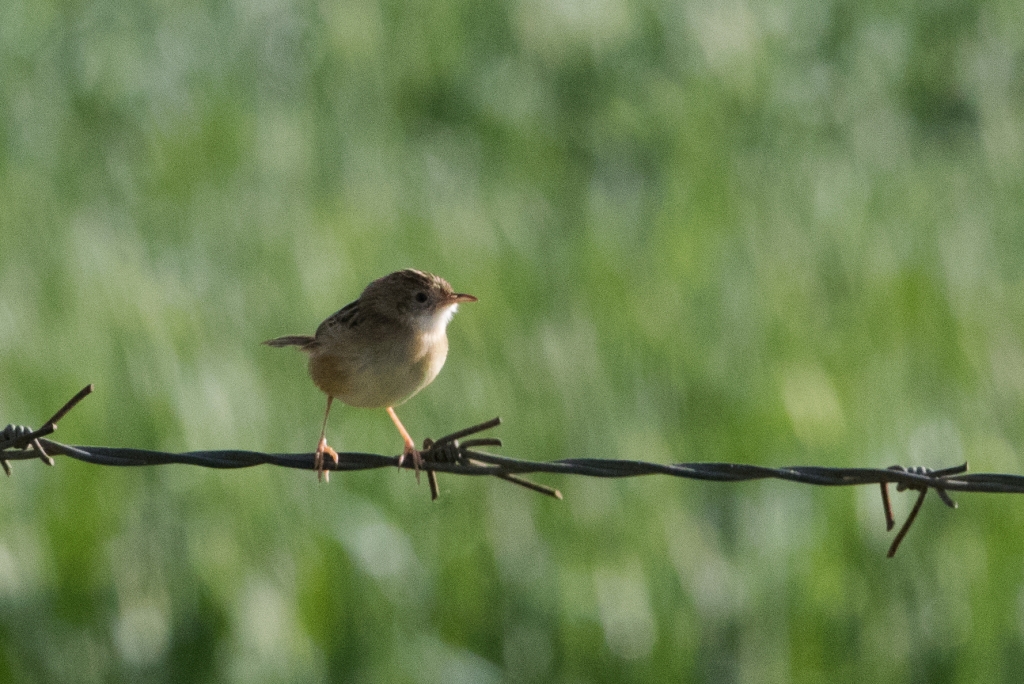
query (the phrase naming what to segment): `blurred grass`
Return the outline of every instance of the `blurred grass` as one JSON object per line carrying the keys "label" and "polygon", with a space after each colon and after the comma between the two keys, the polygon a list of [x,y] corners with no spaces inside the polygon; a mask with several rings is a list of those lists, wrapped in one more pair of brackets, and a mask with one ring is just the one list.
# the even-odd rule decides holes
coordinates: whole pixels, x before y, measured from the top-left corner
{"label": "blurred grass", "polygon": [[[421,440],[500,413],[506,453],[539,460],[574,456],[873,466],[970,462],[974,470],[1020,473],[1024,424],[1022,165],[1024,158],[1024,18],[1015,2],[926,3],[909,9],[874,3],[457,2],[8,3],[0,11],[0,420],[38,423],[87,381],[99,390],[61,424],[60,440],[166,449],[238,447],[271,451],[312,448],[323,399],[305,377],[301,357],[258,346],[266,337],[309,331],[377,276],[408,265],[436,272],[480,298],[452,323],[450,361],[436,382],[402,409],[403,421]],[[804,681],[1010,681],[1021,668],[1024,593],[1017,549],[1023,511],[1014,498],[963,496],[956,516],[930,500],[896,561],[882,559],[887,543],[874,491],[813,491],[778,482],[730,486],[649,479],[626,482],[563,480],[561,505],[494,483],[444,478],[438,505],[401,473],[355,473],[318,488],[311,475],[260,470],[224,473],[179,467],[116,471],[60,461],[56,470],[20,463],[0,498],[0,681]],[[341,409],[329,428],[337,448],[389,452],[399,443],[383,413]]]}

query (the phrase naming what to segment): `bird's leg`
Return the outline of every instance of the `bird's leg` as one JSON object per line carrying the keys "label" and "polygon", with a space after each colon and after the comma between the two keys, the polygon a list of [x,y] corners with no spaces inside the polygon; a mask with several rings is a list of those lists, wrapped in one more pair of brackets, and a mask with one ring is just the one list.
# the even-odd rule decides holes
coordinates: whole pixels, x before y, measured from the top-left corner
{"label": "bird's leg", "polygon": [[387,412],[399,431],[404,441],[404,449],[398,464],[400,468],[408,456],[412,459],[416,476],[417,482],[419,482],[419,471],[423,464],[423,460],[412,439],[407,431],[402,424],[397,415],[392,407],[387,407]]}
{"label": "bird's leg", "polygon": [[325,436],[326,426],[329,413],[332,403],[333,397],[328,394],[327,404],[320,437],[315,454],[314,462],[314,466],[317,471],[318,480],[329,482],[329,472],[323,468],[325,453],[329,455],[335,464],[338,464],[339,460],[337,452],[327,444]]}

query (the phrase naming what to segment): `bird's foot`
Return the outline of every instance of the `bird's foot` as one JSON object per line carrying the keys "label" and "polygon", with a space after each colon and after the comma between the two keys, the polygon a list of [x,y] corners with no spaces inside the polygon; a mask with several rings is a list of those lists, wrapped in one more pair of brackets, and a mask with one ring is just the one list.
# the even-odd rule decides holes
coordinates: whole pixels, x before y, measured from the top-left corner
{"label": "bird's foot", "polygon": [[336,466],[339,462],[339,458],[337,452],[327,444],[325,437],[322,437],[319,442],[315,453],[314,462],[314,467],[317,472],[318,480],[326,482],[329,482],[329,471],[324,468],[324,454],[330,456]]}
{"label": "bird's foot", "polygon": [[406,444],[402,454],[398,460],[398,466],[402,467],[407,459],[411,459],[415,473],[418,484],[420,477],[420,471],[423,467],[424,461],[420,451],[416,449],[413,444]]}

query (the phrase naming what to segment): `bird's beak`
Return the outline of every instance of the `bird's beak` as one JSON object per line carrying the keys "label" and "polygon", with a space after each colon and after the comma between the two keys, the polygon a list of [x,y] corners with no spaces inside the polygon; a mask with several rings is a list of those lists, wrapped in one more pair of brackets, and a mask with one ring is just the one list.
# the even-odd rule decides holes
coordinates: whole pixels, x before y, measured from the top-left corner
{"label": "bird's beak", "polygon": [[451,295],[450,302],[452,303],[475,302],[479,300],[474,296],[469,294],[459,293]]}

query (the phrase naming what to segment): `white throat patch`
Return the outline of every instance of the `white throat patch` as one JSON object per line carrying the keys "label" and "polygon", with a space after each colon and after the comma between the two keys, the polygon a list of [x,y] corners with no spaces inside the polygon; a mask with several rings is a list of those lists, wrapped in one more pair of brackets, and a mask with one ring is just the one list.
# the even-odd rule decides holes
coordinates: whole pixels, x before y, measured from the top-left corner
{"label": "white throat patch", "polygon": [[426,336],[430,338],[436,338],[444,335],[447,327],[457,310],[459,304],[453,304],[430,316],[424,316],[417,319],[417,323]]}

